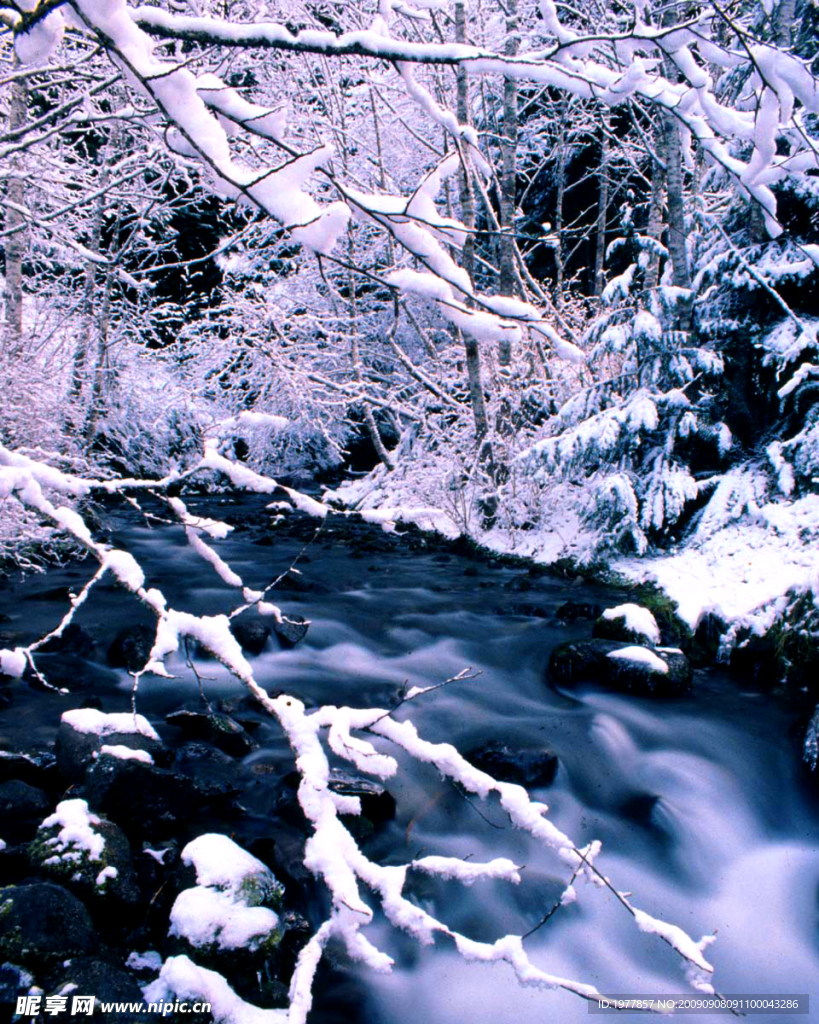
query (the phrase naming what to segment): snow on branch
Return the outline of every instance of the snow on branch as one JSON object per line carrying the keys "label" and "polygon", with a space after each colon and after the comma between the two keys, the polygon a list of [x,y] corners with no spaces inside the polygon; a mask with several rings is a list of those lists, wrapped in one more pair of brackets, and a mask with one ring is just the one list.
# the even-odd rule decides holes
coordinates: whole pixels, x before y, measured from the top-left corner
{"label": "snow on branch", "polygon": [[[639,14],[630,32],[582,36],[562,26],[551,0],[541,4],[547,28],[556,41],[542,51],[511,56],[463,44],[405,42],[390,37],[388,22],[395,5],[385,3],[372,29],[338,35],[309,29],[294,35],[277,23],[238,24],[165,12],[155,7],[130,8],[124,0],[70,0],[65,17],[96,37],[132,86],[156,105],[168,122],[164,140],[175,153],[200,161],[215,192],[263,211],[291,230],[294,239],[318,255],[330,255],[352,216],[384,227],[425,270],[398,269],[385,282],[405,294],[420,294],[432,301],[446,318],[476,339],[505,345],[520,339],[522,329],[535,330],[561,357],[579,363],[582,354],[535,311],[498,307],[499,297],[481,296],[445,246],[459,247],[468,231],[462,223],[439,214],[433,201],[442,181],[459,168],[465,145],[480,174],[489,173],[473,130],[448,111],[413,77],[412,64],[425,63],[463,67],[474,74],[503,74],[506,78],[537,83],[614,106],[634,95],[666,109],[680,124],[684,142],[697,141],[709,160],[727,169],[741,191],[760,203],[770,234],[779,233],[772,185],[787,175],[804,175],[819,169],[819,156],[795,120],[797,110],[819,111],[819,87],[800,59],[742,35],[742,28],[730,23],[745,45],[745,56],[712,39],[710,21],[722,12],[706,7],[698,16],[670,27],[653,28]],[[211,72],[196,76],[186,64],[154,56],[151,37],[248,48],[264,47],[329,55],[356,54],[393,61],[411,98],[455,140],[455,149],[424,179],[411,197],[369,195],[345,185],[327,168],[334,149],[325,143],[304,154],[284,145],[285,113],[253,105]],[[757,110],[738,110],[722,101],[706,65],[734,67],[740,60],[754,69]],[[64,14],[43,5],[44,17],[24,19],[16,40],[22,59],[34,60],[59,42]],[[257,169],[234,156],[226,125],[234,125],[275,142],[289,155],[281,164]],[[309,178],[321,172],[341,194],[339,200],[321,205],[307,190]],[[682,78],[673,82],[657,70],[663,58]],[[748,161],[736,155],[735,141],[753,143]]]}
{"label": "snow on branch", "polygon": [[[640,10],[630,31],[582,36],[562,25],[553,0],[544,0],[540,9],[556,42],[541,52],[510,56],[464,44],[410,42],[389,37],[384,19],[371,29],[337,35],[328,31],[305,30],[295,35],[276,23],[237,24],[213,19],[171,14],[152,7],[138,7],[131,16],[146,32],[161,38],[245,48],[269,48],[331,56],[354,55],[395,61],[410,93],[431,116],[454,134],[462,134],[463,127],[413,80],[409,66],[414,63],[460,66],[475,74],[494,74],[555,87],[574,95],[615,106],[636,95],[670,111],[711,160],[721,165],[734,177],[740,188],[762,205],[770,233],[780,233],[775,217],[775,200],[769,185],[787,175],[819,167],[816,151],[805,143],[804,133],[789,130],[797,100],[808,112],[819,112],[819,84],[800,58],[751,38],[715,5],[705,5],[696,16],[673,26],[654,27],[646,23]],[[725,69],[748,63],[756,72],[757,110],[737,110],[722,101],[706,65],[710,63]],[[712,38],[711,21],[722,18],[741,39],[746,51],[741,53]],[[748,162],[737,157],[726,143],[732,140],[753,141],[753,152]],[[671,81],[656,70],[657,57],[669,59],[682,76],[681,82]],[[600,50],[608,45],[616,51],[619,67],[604,61]],[[776,138],[786,136],[789,151],[778,155]]]}

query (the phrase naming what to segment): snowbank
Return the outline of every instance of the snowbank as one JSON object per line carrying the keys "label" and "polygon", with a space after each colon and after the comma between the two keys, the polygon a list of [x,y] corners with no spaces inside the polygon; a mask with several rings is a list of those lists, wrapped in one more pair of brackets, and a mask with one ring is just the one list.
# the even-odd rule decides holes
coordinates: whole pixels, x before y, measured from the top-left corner
{"label": "snowbank", "polygon": [[748,626],[758,633],[765,633],[784,609],[787,591],[819,593],[819,495],[811,495],[794,502],[771,503],[704,538],[695,537],[677,552],[653,557],[614,560],[613,568],[635,582],[654,581],[678,606],[678,614],[693,630],[704,613],[712,612],[728,623]]}

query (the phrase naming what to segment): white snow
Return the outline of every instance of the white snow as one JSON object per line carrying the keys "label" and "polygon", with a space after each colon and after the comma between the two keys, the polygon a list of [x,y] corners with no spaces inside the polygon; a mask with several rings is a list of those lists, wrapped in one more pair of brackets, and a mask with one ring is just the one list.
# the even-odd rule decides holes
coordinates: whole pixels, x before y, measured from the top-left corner
{"label": "white snow", "polygon": [[124,712],[120,713],[107,713],[91,708],[83,708],[64,712],[61,716],[61,721],[80,733],[101,736],[116,734],[140,734],[154,740],[159,741],[159,736],[147,720],[141,715]]}
{"label": "white snow", "polygon": [[652,651],[644,647],[636,646],[631,646],[610,652],[607,656],[612,659],[619,661],[624,661],[647,668],[653,673],[664,675],[668,674],[669,668],[665,661]]}
{"label": "white snow", "polygon": [[215,1024],[288,1024],[288,1012],[283,1009],[262,1009],[244,1001],[234,992],[222,975],[197,965],[186,956],[169,957],[163,965],[158,980],[143,988],[144,999],[150,1004],[173,998],[188,1002],[202,1001],[209,1003]]}
{"label": "white snow", "polygon": [[261,885],[273,885],[276,880],[268,868],[226,836],[219,834],[205,834],[192,841],[182,850],[182,862],[195,868],[198,885],[179,893],[171,911],[171,934],[185,938],[195,947],[216,945],[224,949],[253,948],[275,931],[280,920],[274,911],[260,906],[248,906],[242,891],[243,884],[253,878]]}
{"label": "white snow", "polygon": [[24,33],[17,33],[14,38],[14,47],[17,57],[23,65],[40,65],[46,63],[59,47],[63,37],[65,28],[65,23],[62,13],[58,10],[54,10]]}
{"label": "white snow", "polygon": [[501,879],[518,884],[520,880],[520,868],[507,858],[497,858],[492,861],[484,863],[463,860],[459,858],[438,856],[428,856],[412,862],[411,867],[426,873],[437,875],[446,879],[455,879],[466,885],[470,885],[480,878]]}
{"label": "white snow", "polygon": [[136,760],[145,763],[154,764],[154,759],[148,752],[140,749],[133,749],[120,744],[112,745],[103,744],[100,749],[99,754],[107,754],[116,758],[126,760]]}
{"label": "white snow", "polygon": [[705,936],[699,942],[695,942],[683,931],[679,927],[653,917],[638,909],[632,907],[638,928],[645,933],[655,934],[661,937],[699,969],[708,973],[713,973],[713,966],[703,958],[703,950],[713,942],[713,936]]}
{"label": "white snow", "polygon": [[105,839],[92,827],[100,822],[99,818],[90,812],[86,801],[78,798],[61,801],[52,815],[48,816],[40,825],[40,829],[58,828],[57,836],[47,840],[47,844],[56,850],[56,856],[51,860],[64,859],[79,860],[84,853],[92,860],[99,860],[105,846]]}
{"label": "white snow", "polygon": [[606,609],[601,616],[608,621],[623,620],[625,627],[631,632],[644,637],[654,646],[660,642],[660,632],[653,615],[648,609],[633,603],[627,603]]}
{"label": "white snow", "polygon": [[15,648],[14,650],[4,649],[0,650],[0,673],[15,678],[21,678],[26,668],[27,660],[24,651],[20,648]]}
{"label": "white snow", "polygon": [[181,856],[183,863],[195,867],[198,885],[228,889],[236,889],[247,877],[260,874],[269,875],[270,871],[264,864],[226,836],[221,834],[210,833],[201,835],[186,845],[182,851]]}
{"label": "white snow", "polygon": [[127,958],[124,965],[136,971],[147,970],[154,972],[159,972],[163,963],[161,955],[157,951],[152,950],[142,953],[133,950]]}
{"label": "white snow", "polygon": [[126,551],[111,549],[105,555],[103,564],[114,573],[118,580],[131,590],[136,590],[143,586],[145,581],[144,573],[134,557]]}
{"label": "white snow", "polygon": [[199,885],[182,891],[173,904],[170,916],[171,926],[169,934],[185,938],[196,948],[215,944],[222,949],[253,949],[278,928],[279,919],[275,912],[265,907],[249,907],[234,901],[233,893]]}
{"label": "white snow", "polygon": [[248,429],[264,429],[278,431],[288,426],[290,421],[285,417],[278,415],[246,410],[234,416],[220,421],[217,426],[220,433],[233,433]]}
{"label": "white snow", "polygon": [[116,867],[112,865],[108,865],[101,870],[97,876],[95,883],[97,887],[104,887],[108,881],[116,879],[118,875],[118,871]]}
{"label": "white snow", "polygon": [[660,557],[617,559],[613,567],[633,580],[653,580],[678,605],[677,614],[693,629],[705,613],[713,612],[728,623],[747,624],[760,633],[768,629],[776,616],[778,605],[788,590],[805,591],[818,583],[819,566],[816,553],[819,542],[819,495],[809,495],[796,501],[769,502],[736,517],[735,521],[691,541],[680,551]]}

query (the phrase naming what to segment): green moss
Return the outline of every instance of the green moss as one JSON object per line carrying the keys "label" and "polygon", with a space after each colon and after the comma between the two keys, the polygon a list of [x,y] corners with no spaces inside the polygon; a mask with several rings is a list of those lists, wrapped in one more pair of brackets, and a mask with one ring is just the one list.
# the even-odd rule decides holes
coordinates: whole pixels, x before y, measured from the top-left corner
{"label": "green moss", "polygon": [[265,906],[279,913],[282,907],[284,894],[284,887],[271,875],[260,873],[249,875],[243,879],[236,892],[238,901],[249,907]]}
{"label": "green moss", "polygon": [[[56,826],[51,829],[40,829],[36,837],[27,847],[28,858],[33,867],[47,877],[63,883],[76,881],[86,887],[92,887],[102,892],[107,891],[111,883],[115,883],[118,878],[107,878],[102,886],[96,886],[96,880],[100,872],[110,865],[107,844],[103,849],[99,858],[92,860],[87,850],[71,847],[67,849],[60,849],[49,841],[57,836],[60,828]],[[72,855],[76,853],[80,855],[76,860]]]}
{"label": "green moss", "polygon": [[633,602],[641,605],[651,611],[661,630],[671,642],[681,647],[685,647],[692,638],[693,634],[688,626],[678,615],[678,604],[654,584],[645,583],[636,585],[632,585],[630,598]]}
{"label": "green moss", "polygon": [[812,593],[793,594],[785,611],[765,636],[772,645],[780,679],[788,689],[797,690],[805,688],[814,700],[819,694],[819,612]]}
{"label": "green moss", "polygon": [[0,961],[14,963],[23,959],[24,952],[22,934],[19,926],[16,926],[0,937]]}
{"label": "green moss", "polygon": [[[0,936],[0,962],[15,962],[23,952],[22,934],[18,925],[5,931]],[[0,922],[11,915],[15,904],[11,898],[5,897],[0,904]],[[10,887],[0,888],[0,893],[7,892]]]}

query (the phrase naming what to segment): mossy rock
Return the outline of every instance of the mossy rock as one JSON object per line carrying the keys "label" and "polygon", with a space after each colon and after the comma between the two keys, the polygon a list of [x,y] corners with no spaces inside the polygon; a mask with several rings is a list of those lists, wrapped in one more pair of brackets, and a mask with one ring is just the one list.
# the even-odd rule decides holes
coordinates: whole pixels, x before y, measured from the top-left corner
{"label": "mossy rock", "polygon": [[127,926],[141,906],[142,898],[136,879],[129,843],[124,833],[116,824],[89,813],[90,828],[103,844],[98,856],[72,842],[62,842],[59,837],[61,825],[41,826],[36,837],[27,847],[28,859],[33,869],[50,880],[63,885],[83,901],[99,924],[107,930]]}
{"label": "mossy rock", "polygon": [[[548,670],[549,678],[555,684],[568,687],[585,682],[597,683],[615,691],[641,696],[662,697],[676,697],[686,693],[691,689],[692,671],[689,661],[681,651],[674,649],[651,649],[603,639],[594,639],[586,641],[574,641],[560,645],[551,654]],[[627,654],[631,651],[637,652],[633,657]]]}
{"label": "mossy rock", "polygon": [[89,914],[84,904],[65,888],[49,883],[34,883],[29,885],[11,886],[0,890],[0,961],[18,964],[34,969],[46,969],[72,955],[92,952],[97,948],[98,940]]}

